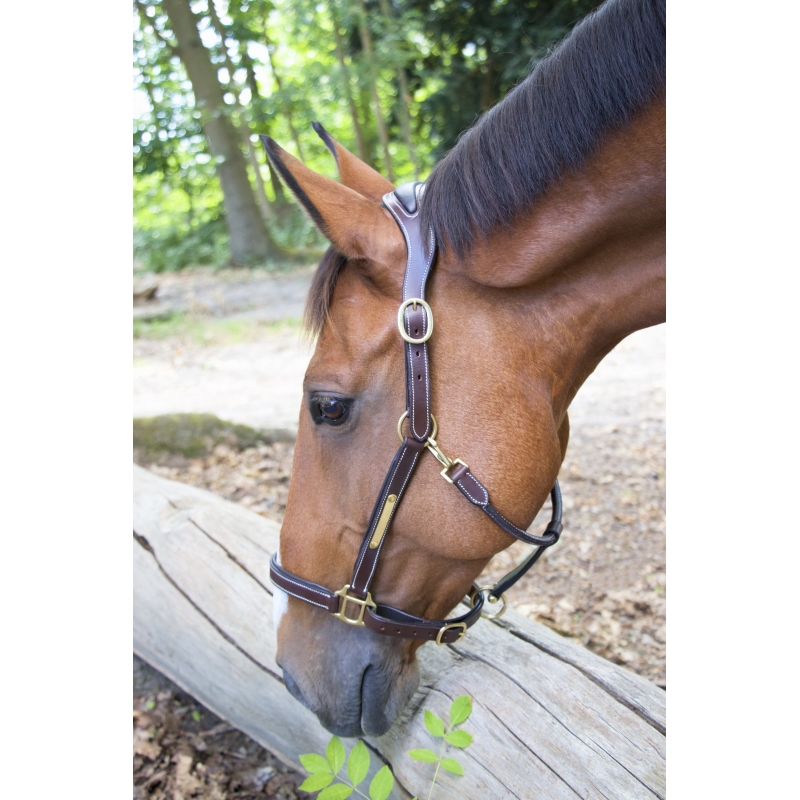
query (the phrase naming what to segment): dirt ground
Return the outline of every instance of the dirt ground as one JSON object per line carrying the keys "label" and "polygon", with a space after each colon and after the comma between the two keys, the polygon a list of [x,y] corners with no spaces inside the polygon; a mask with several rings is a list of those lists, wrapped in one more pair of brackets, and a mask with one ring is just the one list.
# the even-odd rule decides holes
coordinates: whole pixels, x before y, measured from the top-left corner
{"label": "dirt ground", "polygon": [[[666,687],[665,456],[665,325],[635,333],[613,351],[584,385],[570,409],[572,435],[560,478],[564,501],[564,530],[561,540],[510,593],[509,604],[518,611],[580,641],[595,652]],[[259,427],[296,429],[302,376],[311,353],[296,324],[275,325],[276,312],[267,320],[259,319],[258,302],[270,292],[254,284],[273,280],[269,275],[253,279],[246,291],[209,278],[189,275],[174,279],[171,291],[188,294],[198,280],[217,304],[212,308],[191,310],[194,327],[141,336],[134,343],[134,416],[192,411],[211,412],[223,418]],[[173,686],[150,691],[142,679],[134,693],[135,754],[134,783],[139,797],[199,797],[204,798],[303,797],[295,788],[299,779],[239,732],[211,732],[220,721]],[[171,458],[143,464],[162,475],[207,489],[278,521],[282,520],[290,480],[292,444],[273,444],[238,451],[224,444],[202,459]],[[494,559],[485,572],[486,582],[501,575],[529,550],[519,542]],[[310,272],[289,280],[293,314]],[[233,337],[222,321],[249,320]],[[530,528],[538,532],[549,513],[547,506]],[[192,788],[180,789],[179,774]],[[226,737],[242,737],[228,746]],[[264,780],[270,768],[276,773]]]}
{"label": "dirt ground", "polygon": [[176,685],[134,656],[133,665],[134,688],[133,703],[133,800],[181,800],[192,798],[203,800],[265,800],[269,798],[284,800],[302,800],[313,796],[296,788],[305,778],[284,765],[262,747],[203,707]]}

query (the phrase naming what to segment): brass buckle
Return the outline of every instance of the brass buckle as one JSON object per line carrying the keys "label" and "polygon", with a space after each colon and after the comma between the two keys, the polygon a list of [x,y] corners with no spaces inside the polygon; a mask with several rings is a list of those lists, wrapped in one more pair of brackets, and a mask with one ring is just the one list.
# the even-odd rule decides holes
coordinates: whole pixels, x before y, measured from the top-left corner
{"label": "brass buckle", "polygon": [[[365,626],[363,619],[367,605],[376,610],[376,605],[372,599],[371,594],[367,591],[366,599],[362,599],[350,596],[348,592],[351,586],[347,583],[343,588],[333,593],[343,599],[340,610],[332,615],[351,625],[356,626]],[[360,611],[359,616],[355,619],[347,617],[345,613],[348,601],[354,603],[360,606]]]}
{"label": "brass buckle", "polygon": [[[411,344],[421,344],[426,342],[432,335],[434,325],[432,311],[429,305],[423,300],[419,298],[413,298],[403,302],[400,306],[397,317],[399,330],[402,338],[407,342]],[[414,339],[407,334],[405,330],[404,311],[412,303],[415,311],[418,304],[422,305],[426,312],[428,321],[428,329],[426,334],[422,337],[418,339]]]}
{"label": "brass buckle", "polygon": [[[481,617],[491,620],[497,619],[503,615],[507,609],[507,600],[505,594],[502,594],[499,598],[492,594],[489,594],[486,601],[491,604],[497,603],[500,599],[502,602],[502,608],[497,612],[492,614],[481,612]],[[491,590],[493,586],[484,586],[472,591],[471,596],[472,606],[475,607],[475,597],[479,594]]]}
{"label": "brass buckle", "polygon": [[448,483],[453,484],[454,482],[447,474],[452,467],[456,464],[460,464],[468,469],[468,465],[464,461],[459,458],[451,460],[441,449],[433,436],[429,436],[425,444],[428,449],[436,459],[444,468],[439,472]]}
{"label": "brass buckle", "polygon": [[467,630],[467,625],[463,622],[455,622],[443,626],[439,631],[436,638],[436,644],[439,645],[447,644],[441,641],[441,638],[447,630],[459,627],[462,629],[457,639],[452,643],[454,644],[460,642],[465,637]]}
{"label": "brass buckle", "polygon": [[[460,464],[468,469],[468,465],[464,461],[459,458],[451,460],[440,448],[435,438],[438,433],[438,427],[434,414],[431,415],[433,430],[426,441],[425,446],[443,467],[440,473],[445,480],[452,485],[454,481],[448,477],[447,472],[456,464]],[[401,443],[403,440],[402,426],[408,415],[408,410],[401,415],[397,425],[397,433]]]}

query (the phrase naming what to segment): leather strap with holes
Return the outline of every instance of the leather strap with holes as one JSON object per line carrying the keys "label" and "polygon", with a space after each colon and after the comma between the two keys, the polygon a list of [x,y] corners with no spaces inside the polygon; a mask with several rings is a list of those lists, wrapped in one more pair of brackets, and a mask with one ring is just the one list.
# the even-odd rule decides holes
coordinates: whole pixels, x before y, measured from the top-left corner
{"label": "leather strap with holes", "polygon": [[[274,554],[270,563],[270,579],[286,593],[335,615],[349,624],[363,626],[381,635],[447,644],[458,642],[480,617],[484,607],[484,591],[493,603],[535,564],[546,548],[558,542],[562,529],[562,503],[558,480],[551,491],[552,516],[542,536],[531,535],[508,520],[491,504],[488,491],[463,462],[450,460],[441,450],[433,437],[435,426],[431,412],[430,367],[427,344],[434,322],[425,303],[425,286],[435,258],[435,242],[432,230],[422,236],[419,214],[425,184],[416,182],[402,186],[383,197],[384,205],[394,217],[405,239],[408,253],[403,286],[402,306],[398,316],[405,333],[406,379],[406,404],[410,436],[405,436],[393,459],[375,503],[355,564],[351,583],[336,592],[292,574],[283,568]],[[504,531],[522,541],[537,546],[536,550],[493,586],[482,589],[473,586],[469,596],[471,607],[466,614],[447,620],[432,620],[412,615],[372,600],[370,589],[385,541],[414,471],[426,448],[444,465],[441,475]]]}

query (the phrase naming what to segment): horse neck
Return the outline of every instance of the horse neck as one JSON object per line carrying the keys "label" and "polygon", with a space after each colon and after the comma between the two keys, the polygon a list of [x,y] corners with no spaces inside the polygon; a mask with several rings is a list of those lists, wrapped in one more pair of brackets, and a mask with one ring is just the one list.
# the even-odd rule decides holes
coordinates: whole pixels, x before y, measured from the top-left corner
{"label": "horse neck", "polygon": [[454,280],[462,279],[475,287],[476,302],[486,302],[525,316],[528,345],[535,351],[537,366],[554,376],[553,407],[557,419],[562,416],[581,384],[605,355],[629,333],[665,321],[665,106],[659,101],[633,119],[628,127],[609,135],[594,157],[577,173],[564,178],[539,200],[531,212],[514,221],[511,228],[475,246],[468,260],[460,263],[445,251],[440,266]]}

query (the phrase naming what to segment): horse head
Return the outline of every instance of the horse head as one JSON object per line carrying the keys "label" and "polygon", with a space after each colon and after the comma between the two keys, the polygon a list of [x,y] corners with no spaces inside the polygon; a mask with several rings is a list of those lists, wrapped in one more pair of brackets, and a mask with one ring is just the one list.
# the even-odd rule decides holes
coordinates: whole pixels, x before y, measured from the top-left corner
{"label": "horse head", "polygon": [[[423,452],[381,542],[381,556],[370,582],[375,602],[426,620],[444,620],[469,591],[491,557],[515,541],[507,530],[526,530],[550,493],[565,455],[569,431],[567,409],[578,388],[603,357],[628,333],[664,321],[664,134],[663,69],[656,57],[635,43],[663,40],[663,8],[629,30],[612,15],[640,12],[633,4],[615,3],[585,36],[596,35],[602,23],[611,33],[596,58],[609,64],[606,118],[587,133],[582,103],[564,103],[562,116],[550,120],[557,102],[532,102],[524,92],[562,91],[562,76],[526,82],[480,121],[435,170],[421,198],[423,229],[434,231],[439,248],[425,293],[435,317],[435,333],[426,346],[431,365],[429,398],[439,449],[468,463],[503,512],[498,523],[443,480],[441,464]],[[317,343],[305,376],[290,489],[280,542],[280,567],[329,593],[348,586],[356,559],[366,546],[372,510],[397,447],[398,423],[407,409],[405,352],[397,324],[409,246],[397,221],[383,200],[395,187],[315,125],[338,164],[340,183],[315,173],[268,138],[262,137],[272,165],[331,244],[313,279],[305,316]],[[275,590],[277,658],[289,690],[333,732],[344,736],[380,735],[389,728],[417,688],[419,640],[378,635],[367,627],[343,624],[323,602],[304,602]],[[630,34],[631,70],[639,58],[647,91],[614,80],[620,29]],[[580,41],[547,68],[564,72],[584,58]],[[542,114],[537,125],[524,127],[530,114]],[[586,80],[587,99],[597,95],[595,84]],[[517,132],[534,130],[529,142]]]}

